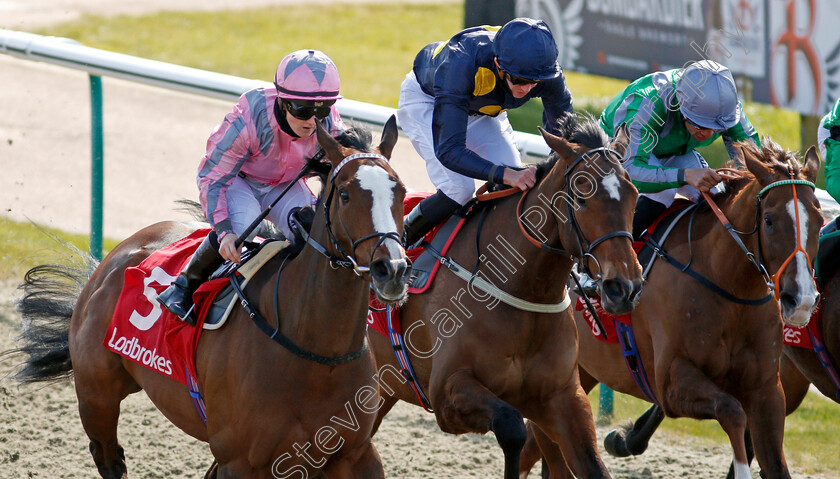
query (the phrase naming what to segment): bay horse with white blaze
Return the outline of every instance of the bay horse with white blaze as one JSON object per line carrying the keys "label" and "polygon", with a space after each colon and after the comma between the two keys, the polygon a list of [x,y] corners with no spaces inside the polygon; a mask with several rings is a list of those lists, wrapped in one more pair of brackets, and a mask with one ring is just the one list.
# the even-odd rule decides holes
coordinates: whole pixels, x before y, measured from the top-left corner
{"label": "bay horse with white blaze", "polygon": [[[384,478],[381,462],[370,438],[375,416],[355,411],[354,397],[364,389],[377,400],[374,362],[366,344],[365,323],[370,287],[385,304],[404,300],[408,264],[401,243],[405,188],[387,161],[398,136],[393,116],[385,127],[378,153],[373,151],[367,130],[351,129],[334,140],[319,124],[317,138],[333,168],[319,200],[310,238],[297,257],[287,261],[275,256],[248,283],[243,292],[264,319],[297,348],[282,347],[254,324],[244,308],[236,308],[222,329],[203,332],[196,351],[197,380],[206,401],[207,425],[203,425],[183,384],[128,360],[104,348],[102,343],[123,285],[124,271],[159,249],[195,231],[201,224],[164,222],[147,227],[119,244],[92,273],[42,266],[29,271],[21,308],[30,323],[24,334],[26,343],[21,349],[31,356],[18,377],[27,382],[74,376],[80,415],[96,465],[102,478],[122,478],[128,476],[123,451],[116,437],[121,400],[142,389],[168,419],[188,434],[209,444],[216,461],[206,476],[221,478],[260,478],[321,475],[340,478]],[[81,290],[71,291],[59,281],[70,278]]]}
{"label": "bay horse with white blaze", "polygon": [[[790,478],[782,447],[786,401],[779,380],[779,361],[782,351],[782,322],[796,326],[806,325],[818,299],[810,259],[816,255],[819,229],[822,221],[813,183],[821,165],[813,147],[806,154],[802,168],[792,152],[786,152],[769,138],[763,140],[761,149],[751,143],[742,145],[748,176],[728,183],[726,192],[713,198],[735,229],[733,234],[723,227],[712,210],[705,206],[682,218],[662,246],[664,252],[693,272],[693,276],[658,258],[650,271],[642,298],[632,316],[632,327],[642,366],[654,397],[649,399],[631,375],[618,345],[597,340],[579,312],[575,317],[580,335],[581,384],[588,393],[599,381],[617,391],[659,403],[637,422],[631,432],[612,433],[604,443],[608,450],[626,455],[641,449],[664,416],[717,420],[728,435],[734,454],[734,478],[750,479],[745,434],[749,426],[759,465],[768,478]],[[561,453],[544,440],[538,427],[529,426],[554,477],[569,477]],[[759,274],[751,257],[767,271],[776,271],[774,275]],[[734,233],[740,237],[749,255],[733,241]],[[775,302],[768,293],[768,284],[775,287]],[[708,280],[701,284],[698,275]]]}
{"label": "bay horse with white blaze", "polygon": [[[631,246],[630,228],[637,192],[619,161],[627,140],[611,143],[592,117],[580,121],[570,114],[557,125],[564,137],[541,133],[554,152],[538,169],[538,184],[528,192],[495,200],[484,214],[470,215],[446,255],[459,265],[478,265],[476,276],[494,282],[493,286],[524,301],[546,305],[567,304],[559,313],[525,311],[501,302],[447,271],[441,272],[424,294],[412,295],[399,312],[408,353],[442,431],[453,434],[494,432],[505,456],[505,479],[518,478],[519,455],[526,437],[523,416],[539,424],[560,447],[578,477],[596,478],[610,477],[597,451],[594,425],[588,401],[579,383],[577,371],[577,337],[565,287],[576,259],[588,267],[601,266],[597,273],[606,309],[618,313],[632,311],[641,289],[641,270]],[[377,425],[399,399],[421,406],[420,400],[402,377],[397,375],[380,382],[385,403],[380,410]],[[368,336],[375,353],[378,369],[399,367],[387,338],[369,330]]]}

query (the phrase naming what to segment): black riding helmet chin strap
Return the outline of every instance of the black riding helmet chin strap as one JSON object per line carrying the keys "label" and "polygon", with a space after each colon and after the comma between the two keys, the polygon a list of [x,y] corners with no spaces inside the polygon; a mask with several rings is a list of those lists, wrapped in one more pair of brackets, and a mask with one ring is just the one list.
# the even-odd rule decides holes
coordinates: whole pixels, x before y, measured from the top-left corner
{"label": "black riding helmet chin strap", "polygon": [[275,117],[282,131],[290,136],[297,138],[301,138],[293,130],[289,124],[287,120],[285,112],[281,106],[282,99],[278,97],[276,101],[275,100],[274,111]]}

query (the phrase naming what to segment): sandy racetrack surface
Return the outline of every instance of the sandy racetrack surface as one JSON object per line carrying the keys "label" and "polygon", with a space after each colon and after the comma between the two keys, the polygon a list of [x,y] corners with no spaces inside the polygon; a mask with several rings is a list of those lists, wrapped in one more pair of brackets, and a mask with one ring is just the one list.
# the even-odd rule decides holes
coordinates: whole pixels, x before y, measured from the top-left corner
{"label": "sandy racetrack surface", "polygon": [[[9,377],[21,357],[11,357],[0,363],[0,411],[3,416],[0,437],[0,475],[3,479],[43,477],[56,478],[85,478],[98,477],[88,450],[88,440],[80,424],[72,381],[46,385],[19,385]],[[499,478],[503,469],[502,454],[492,434],[454,436],[440,432],[433,416],[417,407],[402,403],[389,413],[374,441],[381,455],[387,477],[411,479],[446,478]],[[125,450],[130,477],[157,478],[169,477],[201,478],[212,461],[208,445],[193,439],[172,425],[141,392],[128,397],[122,404],[119,431],[120,441]],[[731,456],[729,445],[703,446],[682,438],[660,435],[653,438],[649,451],[642,456],[626,459],[613,459],[601,447],[601,454],[615,479],[646,479],[719,478],[725,475]],[[12,283],[0,284],[0,352],[14,347],[20,321],[18,313],[13,310],[12,301],[19,294]],[[610,427],[598,427],[599,444]],[[539,477],[540,466],[536,466],[532,477]],[[822,476],[796,476],[817,478]]]}

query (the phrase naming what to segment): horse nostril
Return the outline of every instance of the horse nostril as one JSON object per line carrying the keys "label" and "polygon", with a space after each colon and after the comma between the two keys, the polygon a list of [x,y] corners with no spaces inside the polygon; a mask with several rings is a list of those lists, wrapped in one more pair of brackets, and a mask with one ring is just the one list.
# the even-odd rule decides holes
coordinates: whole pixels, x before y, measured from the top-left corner
{"label": "horse nostril", "polygon": [[629,291],[629,289],[625,288],[625,285],[623,281],[616,279],[607,279],[602,282],[602,293],[610,298],[616,299],[619,298],[623,298],[625,295],[625,291]]}
{"label": "horse nostril", "polygon": [[393,273],[392,267],[390,261],[383,259],[377,259],[371,264],[370,269],[370,274],[373,279],[377,281],[386,281]]}
{"label": "horse nostril", "polygon": [[797,300],[795,296],[787,292],[781,292],[779,300],[783,308],[783,311],[794,311],[798,304]]}

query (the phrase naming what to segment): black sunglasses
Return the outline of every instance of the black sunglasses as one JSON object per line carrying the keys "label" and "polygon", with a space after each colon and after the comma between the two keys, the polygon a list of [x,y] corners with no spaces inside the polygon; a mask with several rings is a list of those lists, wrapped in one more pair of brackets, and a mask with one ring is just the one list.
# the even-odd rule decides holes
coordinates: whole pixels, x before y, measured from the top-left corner
{"label": "black sunglasses", "polygon": [[317,102],[323,104],[320,106],[302,105],[290,100],[283,100],[283,104],[286,110],[295,118],[299,120],[308,120],[314,116],[318,119],[321,120],[329,116],[331,109],[331,105],[335,102]]}
{"label": "black sunglasses", "polygon": [[690,125],[696,129],[701,130],[710,130],[714,132],[720,132],[724,130],[704,127],[697,124],[686,117],[684,117],[685,121]]}
{"label": "black sunglasses", "polygon": [[528,79],[516,76],[513,75],[507,72],[503,71],[503,75],[514,85],[520,86],[525,85],[533,85],[538,84],[542,82],[542,80],[536,80]]}

